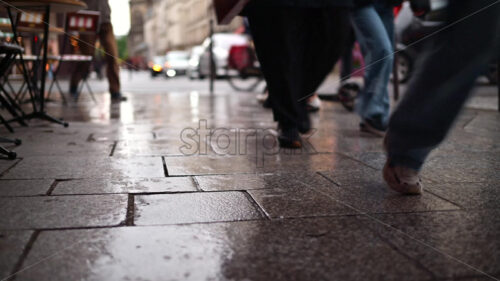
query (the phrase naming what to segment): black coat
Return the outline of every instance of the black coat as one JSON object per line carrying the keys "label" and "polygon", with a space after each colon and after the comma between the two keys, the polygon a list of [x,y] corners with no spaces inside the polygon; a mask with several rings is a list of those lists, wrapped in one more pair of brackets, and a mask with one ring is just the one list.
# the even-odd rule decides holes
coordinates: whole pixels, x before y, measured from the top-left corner
{"label": "black coat", "polygon": [[248,6],[265,7],[298,7],[311,8],[334,7],[353,7],[353,0],[251,0]]}
{"label": "black coat", "polygon": [[403,0],[353,0],[354,6],[356,8],[362,7],[367,5],[372,4],[377,1],[380,2],[384,3],[389,6],[398,6],[402,4]]}

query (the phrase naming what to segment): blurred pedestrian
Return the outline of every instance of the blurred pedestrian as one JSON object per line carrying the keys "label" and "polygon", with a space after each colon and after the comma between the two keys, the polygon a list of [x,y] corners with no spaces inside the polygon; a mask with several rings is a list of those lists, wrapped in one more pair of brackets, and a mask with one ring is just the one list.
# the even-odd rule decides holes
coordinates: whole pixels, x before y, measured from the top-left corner
{"label": "blurred pedestrian", "polygon": [[[468,97],[476,79],[493,56],[499,49],[498,35],[500,31],[500,4],[498,0],[478,0],[470,1],[450,0],[447,9],[447,28],[442,28],[440,32],[430,37],[423,57],[417,63],[416,72],[408,87],[406,94],[390,120],[385,145],[388,156],[383,172],[384,178],[390,188],[405,194],[421,194],[423,187],[419,172],[427,156],[445,137]],[[411,5],[427,12],[430,8],[429,1],[417,1],[413,0]]]}
{"label": "blurred pedestrian", "polygon": [[302,148],[300,133],[307,133],[311,127],[307,109],[307,101],[310,94],[315,92],[342,53],[344,42],[348,34],[349,9],[352,4],[350,0],[256,0],[250,2],[246,9],[245,13],[248,17],[257,53],[269,90],[269,96],[274,118],[278,123],[279,135],[278,139],[281,147],[294,148]]}
{"label": "blurred pedestrian", "polygon": [[365,63],[364,86],[358,96],[355,108],[361,118],[360,129],[378,136],[384,137],[387,127],[390,110],[390,102],[388,88],[390,76],[392,72],[393,62],[394,20],[393,9],[395,5],[400,5],[403,0],[354,0],[355,6],[351,13],[351,21],[355,32],[356,38],[361,47]]}
{"label": "blurred pedestrian", "polygon": [[[103,48],[105,53],[104,58],[106,62],[106,72],[109,84],[109,89],[112,101],[125,101],[126,99],[121,93],[119,73],[119,66],[117,61],[118,55],[118,50],[116,40],[114,35],[113,28],[111,21],[111,11],[108,0],[82,0],[87,4],[88,10],[96,11],[100,12],[100,27],[97,35]],[[78,93],[78,85],[82,78],[89,73],[90,63],[83,62],[77,64],[76,70],[72,75],[70,83],[70,93],[75,97]],[[93,55],[95,51],[95,46],[96,36],[80,34],[80,40],[84,42],[79,45],[82,54],[87,55]]]}

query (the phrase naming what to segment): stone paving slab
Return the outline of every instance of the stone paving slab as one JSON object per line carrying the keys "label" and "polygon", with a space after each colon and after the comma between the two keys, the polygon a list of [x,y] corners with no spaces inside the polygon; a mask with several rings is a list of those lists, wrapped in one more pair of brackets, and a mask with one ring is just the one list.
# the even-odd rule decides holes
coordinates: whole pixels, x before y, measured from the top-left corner
{"label": "stone paving slab", "polygon": [[194,181],[191,177],[173,177],[169,178],[141,178],[137,179],[133,178],[120,180],[98,179],[71,180],[59,182],[52,193],[53,195],[76,194],[96,194],[119,193],[156,193],[179,192],[197,191]]}
{"label": "stone paving slab", "polygon": [[498,141],[498,137],[489,136],[485,136],[466,131],[462,129],[455,129],[450,132],[443,143],[433,152],[434,154],[443,155],[457,154],[461,153],[461,154],[469,152],[500,152],[500,145]]}
{"label": "stone paving slab", "polygon": [[208,156],[183,156],[179,157],[165,157],[165,162],[170,176],[202,175],[219,174],[246,173],[254,173],[256,169],[256,165],[255,162],[245,157],[230,157]]}
{"label": "stone paving slab", "polygon": [[115,179],[141,177],[164,177],[164,172],[161,157],[143,157],[125,158],[109,157],[75,156],[46,156],[42,157],[27,157],[1,178],[6,179],[68,179],[91,178],[106,178]]}
{"label": "stone paving slab", "polygon": [[336,153],[320,154],[310,154],[306,152],[296,151],[290,151],[274,155],[265,155],[252,157],[244,156],[210,156],[206,155],[202,156],[165,157],[168,172],[170,176],[201,175],[233,174],[266,173],[290,173],[290,171],[313,172],[323,170],[331,170],[352,169],[363,164]]}
{"label": "stone paving slab", "polygon": [[455,205],[432,194],[424,192],[423,196],[404,196],[390,190],[383,184],[369,186],[357,185],[338,187],[333,187],[322,193],[327,194],[339,201],[355,209],[359,213],[402,213],[423,212],[449,210],[458,210],[459,206]]}
{"label": "stone paving slab", "polygon": [[0,198],[0,229],[42,229],[63,228],[86,227],[109,226],[114,226],[124,222],[127,210],[127,203],[128,199],[126,195],[88,195],[84,196],[52,196]]}
{"label": "stone paving slab", "polygon": [[154,156],[158,155],[175,156],[183,156],[179,149],[184,145],[181,141],[176,139],[177,140],[135,140],[123,141],[119,141],[114,152],[114,156],[122,156],[126,157],[141,156]]}
{"label": "stone paving slab", "polygon": [[425,186],[426,190],[427,190],[460,206],[465,209],[479,209],[496,208],[500,209],[500,203],[499,182],[488,182],[486,183],[442,183],[429,184]]}
{"label": "stone paving slab", "polygon": [[274,188],[288,188],[296,186],[296,181],[299,179],[303,181],[308,181],[318,176],[316,173],[309,172],[309,173],[298,172],[294,173],[268,173],[248,174],[228,175],[196,176],[195,178],[200,188],[204,191],[218,191],[241,190],[265,189]]}
{"label": "stone paving slab", "polygon": [[246,190],[268,188],[272,188],[282,184],[283,184],[283,179],[279,176],[269,173],[267,174],[251,174],[229,175],[198,176],[194,177],[198,184],[200,188],[204,191],[218,191],[241,190]]}
{"label": "stone paving slab", "polygon": [[445,210],[458,210],[459,206],[453,204],[430,193],[425,193],[421,196],[404,196],[388,189],[384,183],[381,177],[374,177],[372,182],[357,179],[352,175],[352,182],[345,181],[343,185],[335,184],[335,179],[331,176],[336,174],[335,170],[334,172],[322,172],[318,173],[329,179],[321,178],[316,178],[313,182],[302,181],[310,189],[321,194],[322,197],[328,197],[339,205],[347,207],[345,213],[357,214],[364,213],[400,213],[423,212]]}
{"label": "stone paving slab", "polygon": [[14,160],[0,159],[0,175],[4,174],[8,169],[14,166],[17,162],[21,161],[20,159]]}
{"label": "stone paving slab", "polygon": [[346,186],[356,184],[363,184],[367,186],[380,183],[382,179],[382,175],[381,171],[361,164],[355,166],[351,169],[337,169],[329,171],[319,171],[323,176],[327,177],[336,184],[342,186]]}
{"label": "stone paving slab", "polygon": [[355,210],[351,209],[335,200],[311,189],[303,185],[298,187],[281,188],[254,190],[249,190],[248,192],[271,219],[295,218],[302,217],[325,216],[346,215],[352,215],[357,213]]}
{"label": "stone paving slab", "polygon": [[497,112],[485,113],[479,114],[470,122],[464,127],[465,131],[482,136],[493,138],[498,140],[500,137],[500,130],[498,125],[500,122],[500,117]]}
{"label": "stone paving slab", "polygon": [[3,280],[11,274],[14,268],[30,238],[33,232],[31,231],[12,231],[0,230],[0,280]]}
{"label": "stone paving slab", "polygon": [[21,196],[28,196],[45,195],[49,190],[54,180],[0,180],[0,197]]}
{"label": "stone paving slab", "polygon": [[90,155],[101,156],[108,156],[111,152],[114,144],[111,142],[106,142],[92,143],[85,140],[76,140],[72,139],[66,141],[56,140],[53,142],[42,142],[36,141],[31,143],[29,142],[25,142],[20,146],[13,148],[17,153],[19,157],[48,156],[66,155],[71,156],[71,155],[86,156]]}
{"label": "stone paving slab", "polygon": [[430,158],[424,166],[422,170],[422,175],[438,183],[451,182],[500,182],[500,152],[470,152],[466,153],[460,153],[444,155],[440,155]]}
{"label": "stone paving slab", "polygon": [[[458,276],[475,276],[482,275],[478,270],[494,276],[496,278],[500,278],[500,229],[500,210],[470,211],[443,212],[399,215],[378,215],[374,217],[391,227],[366,219],[366,225],[378,232],[379,235],[410,257],[414,259],[433,272],[437,278],[459,279]],[[411,236],[411,238],[395,230],[396,229]]]}
{"label": "stone paving slab", "polygon": [[195,193],[156,195],[145,195],[135,196],[135,216],[134,221],[135,225],[157,225],[208,222],[214,222],[233,221],[263,219],[263,215],[244,192],[208,192],[206,193]]}
{"label": "stone paving slab", "polygon": [[284,173],[292,171],[308,172],[325,171],[346,171],[356,169],[363,164],[348,158],[338,153],[313,154],[301,153],[297,154],[273,155],[265,156],[261,163],[259,159],[259,163],[258,170],[264,172],[279,172]]}
{"label": "stone paving slab", "polygon": [[430,274],[400,254],[352,218],[322,218],[293,220],[205,224],[197,225],[58,231],[42,232],[34,245],[24,265],[30,265],[56,252],[60,253],[45,261],[42,265],[33,267],[19,274],[19,280],[107,280],[287,280],[431,280]]}
{"label": "stone paving slab", "polygon": [[331,130],[321,128],[308,139],[308,143],[312,145],[313,149],[319,152],[338,152],[342,153],[351,152],[356,152],[383,151],[382,140],[359,131],[356,126],[355,128],[343,129],[334,131],[335,138],[332,134]]}

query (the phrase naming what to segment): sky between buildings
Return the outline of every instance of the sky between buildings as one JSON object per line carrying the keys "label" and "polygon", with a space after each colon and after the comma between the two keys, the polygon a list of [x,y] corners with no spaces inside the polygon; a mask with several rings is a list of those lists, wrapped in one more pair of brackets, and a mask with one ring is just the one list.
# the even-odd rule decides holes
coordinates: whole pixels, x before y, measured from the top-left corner
{"label": "sky between buildings", "polygon": [[112,12],[111,17],[115,35],[120,36],[127,35],[129,31],[130,27],[130,19],[129,0],[109,0],[110,7]]}

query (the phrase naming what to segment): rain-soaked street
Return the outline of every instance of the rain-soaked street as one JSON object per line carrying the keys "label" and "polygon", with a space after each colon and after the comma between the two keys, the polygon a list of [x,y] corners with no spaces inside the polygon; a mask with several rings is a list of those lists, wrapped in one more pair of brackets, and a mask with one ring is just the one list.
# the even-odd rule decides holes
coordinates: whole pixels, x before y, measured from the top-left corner
{"label": "rain-soaked street", "polygon": [[[259,104],[254,93],[237,93],[224,80],[216,81],[215,94],[209,95],[207,80],[151,78],[147,72],[130,73],[122,71],[123,90],[129,101],[111,105],[104,81],[90,80],[98,101],[95,104],[85,91],[79,104],[63,105],[56,93],[48,105],[50,114],[65,118],[71,125],[67,128],[38,121],[31,122],[29,127],[16,127],[13,135],[0,127],[0,135],[22,139],[22,146],[6,146],[18,153],[18,160],[0,160],[0,280],[77,280],[439,280],[493,280],[500,278],[500,116],[496,109],[496,87],[479,85],[475,96],[460,116],[446,141],[431,155],[422,172],[425,188],[423,196],[403,196],[389,190],[382,179],[381,171],[385,158],[381,139],[359,131],[359,119],[336,102],[323,102],[321,110],[312,116],[315,130],[306,138],[302,150],[280,150],[275,139],[276,134],[271,112]],[[337,89],[328,80],[319,92],[330,93]]]}

